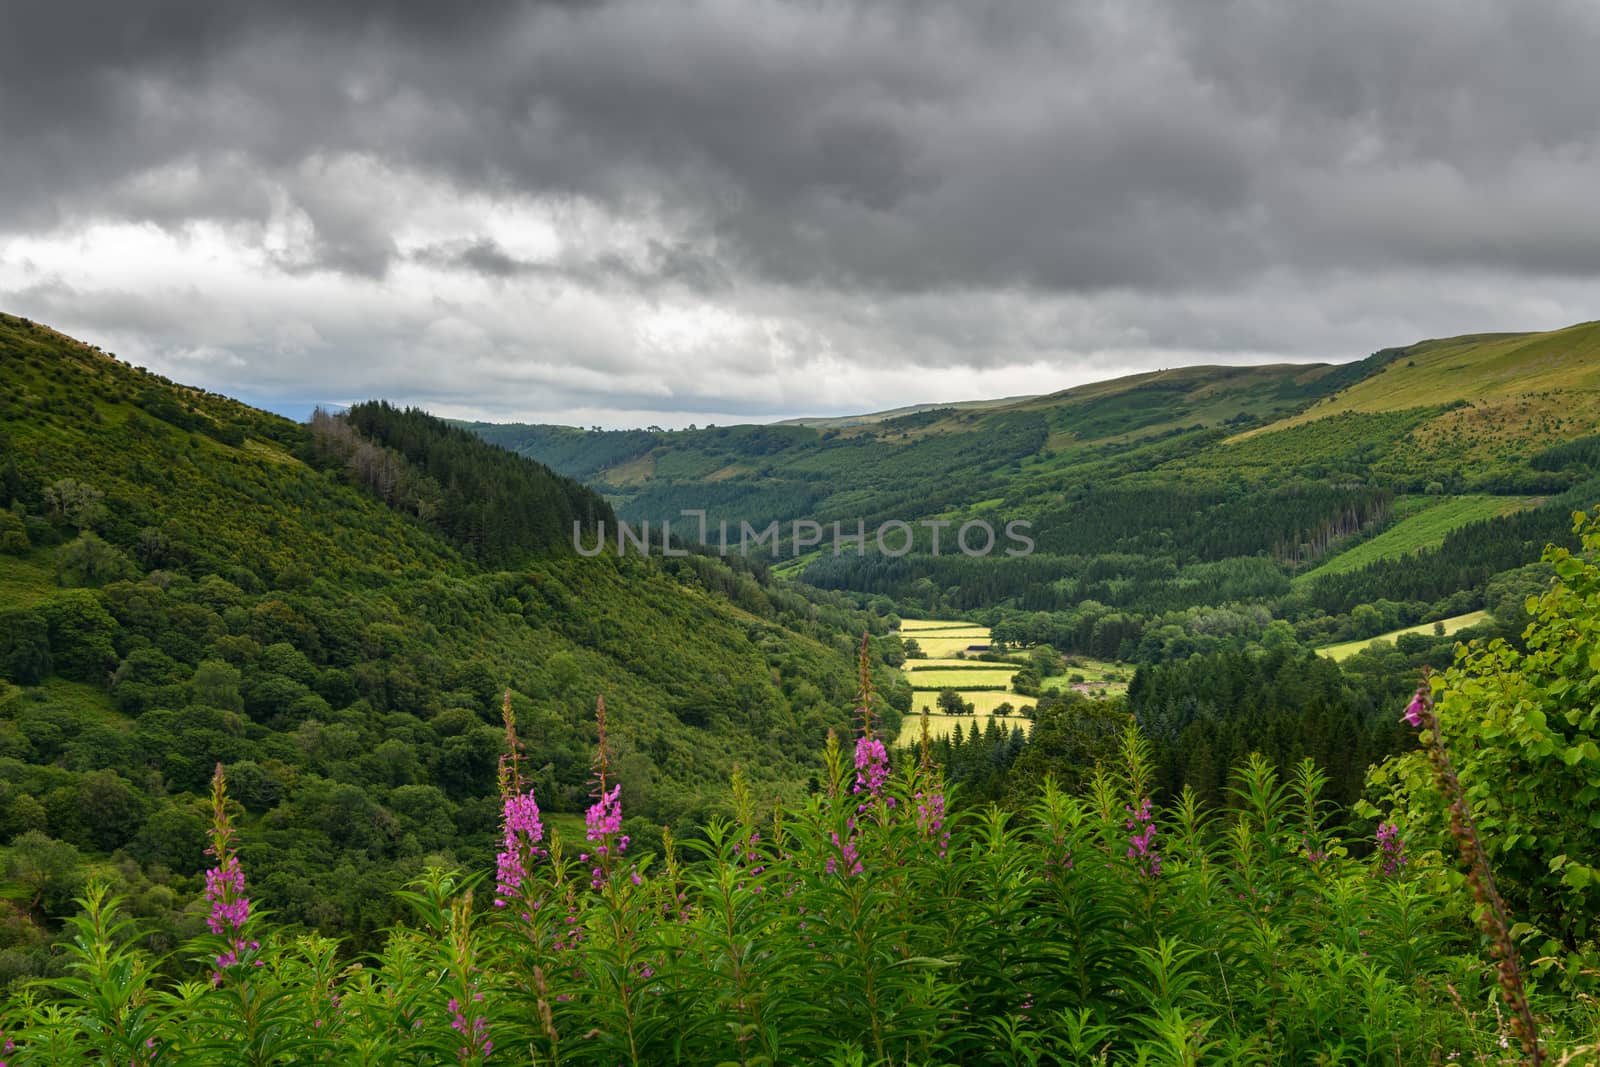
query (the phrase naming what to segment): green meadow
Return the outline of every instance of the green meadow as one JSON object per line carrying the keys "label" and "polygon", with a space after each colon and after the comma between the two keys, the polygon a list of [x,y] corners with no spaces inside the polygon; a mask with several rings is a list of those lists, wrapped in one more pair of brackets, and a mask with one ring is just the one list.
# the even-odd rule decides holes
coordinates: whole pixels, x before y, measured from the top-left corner
{"label": "green meadow", "polygon": [[1407,634],[1430,634],[1436,632],[1436,628],[1442,625],[1444,634],[1449,635],[1486,621],[1490,617],[1488,611],[1480,610],[1437,621],[1420,624],[1364,639],[1345,642],[1320,648],[1318,652],[1335,660],[1344,660],[1377,642],[1394,642],[1399,636]]}
{"label": "green meadow", "polygon": [[1402,558],[1428,548],[1439,547],[1450,532],[1468,524],[1501,517],[1534,506],[1535,499],[1497,497],[1479,494],[1436,499],[1409,497],[1397,502],[1397,510],[1412,500],[1414,510],[1382,533],[1335,555],[1319,566],[1295,577],[1291,584],[1297,587],[1308,585],[1322,577],[1356,571],[1369,564],[1382,560]]}

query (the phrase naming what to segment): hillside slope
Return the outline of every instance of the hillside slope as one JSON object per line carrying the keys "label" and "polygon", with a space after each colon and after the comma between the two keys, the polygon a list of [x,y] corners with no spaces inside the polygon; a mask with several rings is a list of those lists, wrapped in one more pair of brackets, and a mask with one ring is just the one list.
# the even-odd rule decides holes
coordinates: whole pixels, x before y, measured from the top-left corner
{"label": "hillside slope", "polygon": [[420,414],[372,408],[333,453],[317,448],[308,428],[137,370],[33,323],[0,316],[0,847],[35,830],[77,852],[78,883],[94,867],[132,894],[151,893],[150,914],[163,922],[158,885],[183,882],[188,897],[203,857],[199,796],[215,763],[225,763],[247,812],[244,837],[265,903],[289,921],[369,933],[394,917],[388,890],[429,862],[487,863],[497,816],[494,797],[502,688],[510,686],[542,805],[559,816],[585,805],[596,695],[607,697],[614,762],[645,840],[663,823],[694,824],[737,762],[760,794],[799,793],[815,769],[826,730],[847,727],[855,684],[852,635],[882,622],[770,584],[759,571],[700,556],[669,561],[581,557],[559,544],[493,540],[492,515],[456,514],[455,482],[535,495],[559,531],[578,509],[587,521],[610,513],[590,492]]}
{"label": "hillside slope", "polygon": [[1286,620],[1309,645],[1363,637],[1374,623],[1349,615],[1359,603],[1388,600],[1389,629],[1512,600],[1492,579],[1537,557],[1546,541],[1570,541],[1570,512],[1600,497],[1599,327],[1591,324],[1545,334],[1460,338],[1387,349],[1350,364],[1180,368],[1122,378],[999,406],[936,409],[844,427],[738,426],[688,431],[587,431],[555,427],[478,427],[485,437],[591,483],[631,522],[676,520],[680,509],[706,509],[711,523],[803,519],[873,527],[887,520],[1030,522],[1036,547],[1029,558],[934,556],[925,530],[908,557],[811,550],[785,569],[823,587],[889,600],[908,615],[987,612],[994,621],[1029,612],[1061,616],[1043,628],[1085,655],[1158,657],[1261,634],[1261,618]]}
{"label": "hillside slope", "polygon": [[1527,398],[1550,398],[1549,411],[1580,404],[1584,412],[1592,413],[1595,395],[1600,393],[1600,322],[1590,322],[1548,332],[1474,335],[1419,342],[1404,349],[1381,369],[1306,408],[1303,412],[1257,432],[1266,432],[1344,412],[1379,412],[1463,402],[1505,410],[1511,402]]}

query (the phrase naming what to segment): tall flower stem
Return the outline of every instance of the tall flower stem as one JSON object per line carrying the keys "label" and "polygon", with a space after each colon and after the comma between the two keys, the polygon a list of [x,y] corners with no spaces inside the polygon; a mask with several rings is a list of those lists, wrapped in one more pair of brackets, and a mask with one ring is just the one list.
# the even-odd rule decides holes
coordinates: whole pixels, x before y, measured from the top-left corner
{"label": "tall flower stem", "polygon": [[1505,904],[1497,889],[1485,849],[1470,810],[1470,804],[1444,744],[1438,718],[1434,709],[1431,684],[1426,673],[1403,717],[1421,731],[1420,738],[1434,772],[1436,784],[1447,805],[1450,818],[1450,831],[1467,870],[1467,880],[1479,905],[1479,924],[1490,940],[1502,993],[1510,1013],[1510,1025],[1524,1048],[1525,1062],[1537,1067],[1544,1062],[1544,1053],[1539,1043],[1537,1025],[1528,1002],[1517,949],[1510,932],[1511,925]]}

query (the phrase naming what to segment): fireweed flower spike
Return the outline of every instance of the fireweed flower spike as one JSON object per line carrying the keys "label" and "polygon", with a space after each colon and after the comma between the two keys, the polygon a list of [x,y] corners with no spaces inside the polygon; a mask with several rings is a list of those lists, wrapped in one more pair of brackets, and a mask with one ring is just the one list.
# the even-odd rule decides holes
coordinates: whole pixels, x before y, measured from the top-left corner
{"label": "fireweed flower spike", "polygon": [[502,848],[497,854],[497,882],[494,903],[496,907],[505,907],[509,900],[520,896],[521,887],[532,861],[538,854],[538,845],[544,835],[539,809],[532,791],[505,799],[502,826],[503,833]]}
{"label": "fireweed flower spike", "polygon": [[1161,858],[1153,843],[1156,831],[1150,798],[1142,798],[1139,809],[1124,805],[1128,815],[1125,826],[1129,833],[1129,846],[1126,854],[1129,859],[1135,861],[1141,874],[1151,878],[1161,874]]}
{"label": "fireweed flower spike", "polygon": [[520,896],[521,887],[534,861],[541,853],[539,845],[544,836],[540,811],[531,790],[524,791],[520,773],[519,754],[520,744],[516,736],[510,689],[506,689],[502,711],[506,734],[506,749],[499,762],[498,783],[503,806],[502,825],[502,846],[497,855],[496,907],[505,907],[509,900]]}
{"label": "fireweed flower spike", "polygon": [[591,887],[598,890],[609,878],[613,863],[624,854],[629,843],[629,836],[621,834],[622,814],[620,800],[621,784],[607,788],[608,754],[605,705],[602,697],[598,698],[596,712],[598,735],[595,762],[595,803],[590,806],[586,814],[587,840],[596,843],[594,857],[598,864],[591,870]]}
{"label": "fireweed flower spike", "polygon": [[[206,871],[204,896],[210,908],[206,923],[212,933],[225,939],[226,947],[217,955],[213,983],[219,985],[223,980],[223,969],[241,963],[243,954],[260,947],[258,943],[247,939],[245,928],[249,920],[250,902],[245,893],[244,875],[237,856],[229,849],[234,833],[226,807],[225,777],[222,764],[218,762],[212,781],[211,797],[212,809],[211,844],[205,852],[217,859],[217,866]],[[262,966],[261,960],[254,960],[254,966]]]}
{"label": "fireweed flower spike", "polygon": [[[889,776],[888,754],[882,741],[874,737],[865,736],[857,740],[855,751],[856,780],[852,792],[856,794],[866,794],[865,801],[878,797]],[[888,798],[891,805],[894,798]]]}
{"label": "fireweed flower spike", "polygon": [[1398,877],[1408,861],[1405,852],[1405,840],[1400,837],[1398,824],[1381,821],[1377,829],[1376,836],[1381,864],[1381,872],[1386,877]]}
{"label": "fireweed flower spike", "polygon": [[1469,802],[1442,739],[1439,720],[1434,709],[1429,669],[1424,668],[1423,679],[1403,715],[1406,721],[1421,731],[1422,742],[1434,772],[1436,785],[1447,804],[1451,834],[1467,870],[1467,879],[1479,907],[1479,923],[1491,944],[1503,996],[1510,1011],[1510,1027],[1523,1045],[1527,1063],[1537,1067],[1544,1062],[1544,1051],[1539,1043],[1537,1025],[1526,995],[1517,948],[1509,930],[1511,926],[1505,905],[1496,887],[1489,861],[1470,810]]}
{"label": "fireweed flower spike", "polygon": [[935,768],[932,760],[928,713],[925,709],[921,716],[921,732],[918,771],[918,783],[920,787],[913,797],[916,803],[916,821],[919,832],[927,839],[937,841],[939,857],[944,858],[948,851],[950,836],[945,826],[946,802],[942,787],[942,772]]}

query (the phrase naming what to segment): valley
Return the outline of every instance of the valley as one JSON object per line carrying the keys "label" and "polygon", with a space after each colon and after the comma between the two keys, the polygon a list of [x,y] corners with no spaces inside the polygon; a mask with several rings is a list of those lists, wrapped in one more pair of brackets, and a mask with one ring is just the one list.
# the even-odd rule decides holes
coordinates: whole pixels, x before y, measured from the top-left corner
{"label": "valley", "polygon": [[[1459,654],[1511,656],[1576,565],[1574,516],[1600,503],[1600,385],[1547,338],[1468,338],[1384,351],[1347,366],[1203,367],[1136,376],[1056,394],[847,418],[687,431],[607,431],[452,423],[375,400],[296,423],[142,371],[30,321],[0,316],[0,492],[0,919],[0,987],[19,987],[56,967],[55,943],[94,885],[113,884],[157,947],[190,930],[218,816],[201,798],[220,780],[256,893],[284,931],[339,937],[342,952],[375,953],[415,899],[396,892],[504,856],[507,758],[552,835],[595,841],[597,773],[627,798],[614,830],[643,862],[668,856],[686,885],[724,876],[729,826],[758,843],[765,818],[816,868],[788,874],[822,895],[890,819],[825,827],[842,795],[899,789],[923,848],[993,817],[1024,827],[1047,780],[1075,797],[1126,791],[1127,819],[1095,832],[1116,837],[1158,804],[1165,820],[1246,812],[1240,782],[1292,782],[1317,810],[1302,835],[1353,827],[1348,877],[1359,879],[1382,808],[1419,803],[1387,777],[1417,763],[1417,736],[1396,713],[1425,668],[1468,688]],[[670,553],[576,555],[570,531],[671,519],[685,508],[722,520],[904,523],[914,539],[906,553],[814,549],[794,558],[678,541]],[[951,549],[952,531],[977,518],[1026,524],[1030,550],[983,555]],[[1572,911],[1524,872],[1517,905],[1570,927]],[[886,788],[860,738],[862,692],[898,777]],[[1558,332],[1562,351],[1587,352],[1594,326]],[[788,851],[762,853],[761,871],[796,862]],[[1154,877],[1135,844],[1129,877]],[[1517,352],[1538,355],[1519,391]],[[1582,952],[1568,933],[1547,952]],[[1581,737],[1563,758],[1588,759]]]}

